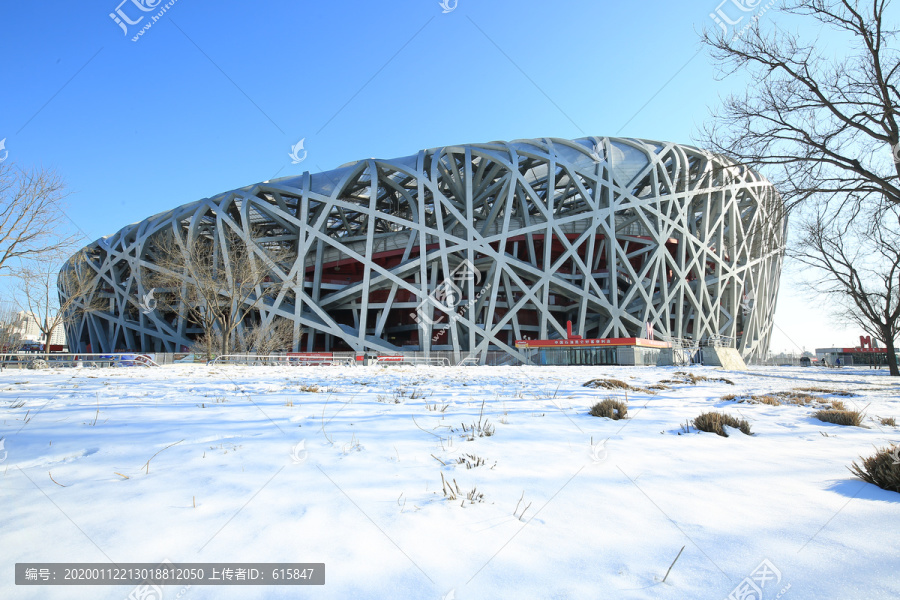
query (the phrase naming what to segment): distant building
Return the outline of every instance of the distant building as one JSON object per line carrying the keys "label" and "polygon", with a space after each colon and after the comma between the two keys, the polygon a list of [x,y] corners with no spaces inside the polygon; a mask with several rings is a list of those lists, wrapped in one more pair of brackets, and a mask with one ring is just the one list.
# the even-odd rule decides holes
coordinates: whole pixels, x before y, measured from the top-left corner
{"label": "distant building", "polygon": [[[12,326],[12,333],[17,336],[19,340],[28,343],[34,343],[43,345],[46,341],[40,329],[39,322],[36,316],[32,313],[23,311],[19,311]],[[60,324],[54,331],[51,338],[50,346],[66,346],[66,337],[64,325]]]}
{"label": "distant building", "polygon": [[[860,345],[854,348],[816,348],[816,357],[820,362],[824,360],[830,365],[834,365],[839,358],[842,366],[887,366],[887,349],[877,347],[877,341],[873,341],[869,336],[860,336]],[[900,354],[897,361],[900,362]]]}

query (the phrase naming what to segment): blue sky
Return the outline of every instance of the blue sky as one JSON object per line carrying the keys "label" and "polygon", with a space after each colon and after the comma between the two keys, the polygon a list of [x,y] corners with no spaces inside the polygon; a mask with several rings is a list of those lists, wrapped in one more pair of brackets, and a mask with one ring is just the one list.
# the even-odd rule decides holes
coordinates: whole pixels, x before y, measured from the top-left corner
{"label": "blue sky", "polygon": [[[169,2],[156,0],[106,0],[82,2],[6,2],[0,3],[0,32],[5,58],[0,65],[0,134],[13,161],[22,166],[42,165],[56,169],[70,185],[69,216],[88,242],[173,206],[267,179],[329,169],[358,158],[402,156],[440,145],[549,136],[618,135],[691,143],[720,95],[747,84],[739,77],[716,82],[716,69],[698,41],[698,32],[714,24],[709,15],[719,4],[714,0],[630,3],[599,1],[556,2],[459,0],[455,9],[445,14],[438,0],[385,2],[233,1],[176,0],[135,42],[131,38]],[[787,274],[779,304],[773,350],[851,343],[858,331],[839,332],[818,302],[805,300]],[[296,166],[287,154],[301,138],[309,155]],[[133,22],[126,34],[109,15],[118,9]],[[142,2],[157,9],[144,13],[135,6]],[[772,11],[762,19],[780,18]]]}

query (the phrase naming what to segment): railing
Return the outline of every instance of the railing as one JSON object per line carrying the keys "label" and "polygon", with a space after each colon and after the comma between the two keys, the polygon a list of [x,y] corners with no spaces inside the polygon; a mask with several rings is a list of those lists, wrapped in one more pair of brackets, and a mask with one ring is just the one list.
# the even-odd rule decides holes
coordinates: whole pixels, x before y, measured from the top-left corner
{"label": "railing", "polygon": [[401,355],[387,355],[375,357],[376,364],[382,365],[397,364],[422,364],[440,366],[451,366],[450,360],[445,357],[420,357]]}
{"label": "railing", "polygon": [[152,367],[160,367],[149,355],[133,353],[108,353],[102,354],[92,353],[29,353],[8,353],[0,355],[0,364],[4,367],[32,368],[55,367],[129,367],[133,366]]}
{"label": "railing", "polygon": [[261,355],[234,354],[230,355],[220,355],[207,362],[208,365],[214,365],[229,364],[251,366],[352,366],[355,362],[355,356],[337,356],[318,358],[284,355]]}
{"label": "railing", "polygon": [[702,342],[701,345],[726,348],[731,347],[736,347],[736,339],[735,337],[720,335],[712,335]]}
{"label": "railing", "polygon": [[480,360],[478,357],[470,356],[460,361],[456,366],[477,366],[480,364]]}

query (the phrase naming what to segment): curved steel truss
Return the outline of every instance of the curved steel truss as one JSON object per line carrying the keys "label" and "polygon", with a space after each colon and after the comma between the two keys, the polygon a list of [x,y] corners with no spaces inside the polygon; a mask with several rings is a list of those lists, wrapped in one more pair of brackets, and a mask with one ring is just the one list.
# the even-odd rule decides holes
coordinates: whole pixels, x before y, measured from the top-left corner
{"label": "curved steel truss", "polygon": [[[92,307],[100,297],[105,309],[83,312],[67,327],[70,344],[79,350],[108,351],[124,348],[147,351],[179,351],[201,332],[177,303],[146,310],[148,286],[141,276],[156,265],[152,240],[163,232],[175,232],[183,239],[206,235],[226,256],[228,240],[239,239],[257,254],[280,291],[268,294],[262,285],[256,294],[264,297],[252,314],[257,323],[284,317],[294,323],[293,350],[453,351],[460,359],[498,349],[516,356],[515,339],[564,337],[568,320],[583,337],[641,337],[648,321],[658,334],[700,340],[718,336],[734,337],[745,359],[764,354],[768,348],[785,240],[786,219],[779,195],[763,177],[731,161],[688,146],[634,139],[588,138],[572,140],[546,139],[442,147],[394,160],[364,159],[330,171],[260,183],[176,208],[130,226],[87,247],[88,267],[96,271],[96,286],[78,304]],[[291,260],[275,263],[265,257],[273,246],[288,250]]]}

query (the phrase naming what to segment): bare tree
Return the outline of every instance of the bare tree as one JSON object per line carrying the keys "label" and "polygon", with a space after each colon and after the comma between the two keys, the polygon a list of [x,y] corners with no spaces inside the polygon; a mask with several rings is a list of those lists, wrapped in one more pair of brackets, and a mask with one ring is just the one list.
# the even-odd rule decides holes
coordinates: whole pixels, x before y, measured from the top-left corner
{"label": "bare tree", "polygon": [[897,109],[900,104],[900,52],[893,46],[897,34],[883,21],[890,0],[797,0],[782,2],[781,12],[809,18],[817,28],[827,29],[834,39],[846,40],[849,53],[839,54],[780,26],[778,15],[766,21],[754,21],[737,37],[720,29],[706,30],[702,36],[725,76],[741,71],[754,82],[745,92],[728,96],[701,133],[701,143],[712,150],[730,156],[752,168],[762,170],[781,193],[789,208],[812,198],[819,202],[835,202],[850,215],[865,205],[900,205],[900,128]]}
{"label": "bare tree", "polygon": [[19,316],[17,307],[13,304],[4,300],[0,300],[0,353],[15,353],[23,347],[24,341],[19,330]]}
{"label": "bare tree", "polygon": [[226,355],[235,348],[235,332],[240,328],[253,325],[257,313],[277,295],[283,283],[272,278],[273,266],[287,262],[288,251],[279,245],[264,248],[256,240],[263,236],[258,232],[243,233],[227,228],[194,234],[171,231],[157,237],[152,243],[152,252],[155,256],[155,270],[143,273],[144,287],[152,287],[161,294],[158,305],[167,305],[198,325],[203,331],[203,344],[209,352],[214,341],[219,343],[218,352]]}
{"label": "bare tree", "polygon": [[865,224],[860,219],[848,225],[821,212],[813,218],[808,218],[801,226],[801,239],[791,254],[798,261],[813,268],[820,276],[809,281],[815,291],[830,297],[841,307],[844,320],[858,325],[884,343],[891,376],[899,376],[894,340],[900,333],[900,225],[900,206],[881,214]]}
{"label": "bare tree", "polygon": [[102,309],[99,299],[85,304],[85,298],[90,298],[95,282],[96,272],[88,266],[88,259],[84,252],[78,252],[67,260],[61,270],[57,261],[28,261],[15,271],[18,278],[22,309],[35,318],[39,330],[45,341],[45,355],[49,355],[51,342],[55,332],[68,324],[73,323],[87,312]]}
{"label": "bare tree", "polygon": [[[754,83],[743,93],[729,95],[700,134],[700,144],[763,172],[780,192],[788,209],[805,217],[799,246],[790,255],[816,270],[813,286],[842,306],[849,319],[876,330],[879,338],[892,348],[896,319],[891,284],[896,262],[894,211],[900,204],[900,127],[897,110],[900,103],[900,52],[896,47],[896,31],[884,20],[891,0],[784,0],[780,7],[781,15],[751,22],[738,35],[723,28],[704,31],[703,40],[720,66],[724,77],[740,71]],[[846,41],[849,51],[841,55],[796,31],[786,29],[784,18],[802,17],[814,31],[828,30],[831,39]],[[866,232],[876,236],[868,247],[859,244]]]}
{"label": "bare tree", "polygon": [[39,168],[28,170],[20,169],[10,163],[0,163],[0,275],[7,274],[18,260],[41,259],[56,255],[73,244],[74,237],[62,235],[66,219],[62,202],[67,194],[65,185],[59,176],[52,171]]}
{"label": "bare tree", "polygon": [[293,340],[293,322],[283,318],[277,318],[251,326],[245,327],[243,333],[238,341],[238,350],[248,352],[254,352],[259,355],[269,355],[290,348]]}

